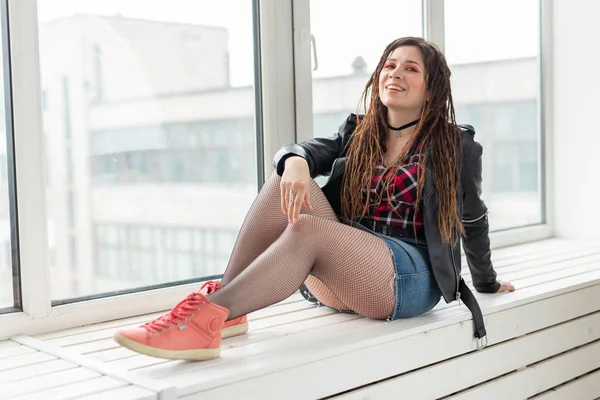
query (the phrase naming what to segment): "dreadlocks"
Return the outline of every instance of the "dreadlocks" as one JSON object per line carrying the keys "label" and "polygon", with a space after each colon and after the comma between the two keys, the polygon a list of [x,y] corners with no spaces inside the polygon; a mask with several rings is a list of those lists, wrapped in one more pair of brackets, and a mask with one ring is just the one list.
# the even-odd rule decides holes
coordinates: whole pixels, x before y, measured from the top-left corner
{"label": "dreadlocks", "polygon": [[[361,100],[365,108],[365,114],[358,122],[357,127],[349,144],[342,193],[342,212],[345,219],[352,220],[363,218],[368,209],[370,191],[366,189],[366,200],[363,196],[363,189],[372,180],[373,168],[386,152],[387,120],[387,111],[379,96],[379,77],[390,54],[399,46],[415,46],[420,50],[425,64],[426,86],[429,95],[424,105],[414,134],[402,153],[388,169],[395,170],[404,162],[406,157],[416,150],[421,156],[420,161],[423,167],[418,175],[417,188],[417,211],[420,206],[425,180],[425,153],[430,157],[435,176],[434,184],[439,196],[438,219],[438,228],[444,242],[455,242],[464,231],[457,212],[456,194],[457,188],[457,140],[460,140],[451,93],[450,80],[451,73],[444,56],[437,46],[420,38],[409,37],[398,39],[388,45],[381,57],[377,67],[366,84]],[[384,188],[388,188],[392,182],[394,174],[388,174]]]}

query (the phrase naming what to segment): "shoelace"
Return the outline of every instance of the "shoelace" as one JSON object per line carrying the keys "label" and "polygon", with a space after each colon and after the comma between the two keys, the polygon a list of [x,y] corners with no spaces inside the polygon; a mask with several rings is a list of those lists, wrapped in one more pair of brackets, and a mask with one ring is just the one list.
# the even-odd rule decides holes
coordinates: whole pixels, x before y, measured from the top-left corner
{"label": "shoelace", "polygon": [[220,282],[218,281],[207,281],[201,286],[200,291],[201,293],[206,287],[206,295],[212,294],[213,293],[220,288]]}
{"label": "shoelace", "polygon": [[198,310],[198,306],[204,303],[204,297],[195,292],[186,297],[185,299],[180,302],[168,313],[141,326],[152,332],[158,332],[171,327],[191,316],[193,312]]}

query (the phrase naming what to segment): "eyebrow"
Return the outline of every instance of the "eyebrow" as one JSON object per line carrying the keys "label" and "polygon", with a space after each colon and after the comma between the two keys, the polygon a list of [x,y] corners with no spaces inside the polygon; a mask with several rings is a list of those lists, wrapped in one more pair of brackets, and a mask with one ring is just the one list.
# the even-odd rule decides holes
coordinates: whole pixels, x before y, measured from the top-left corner
{"label": "eyebrow", "polygon": [[[415,64],[419,66],[422,66],[419,63],[413,60],[406,60],[407,63],[411,63]],[[392,61],[397,62],[397,59],[393,58],[389,58],[385,61]]]}

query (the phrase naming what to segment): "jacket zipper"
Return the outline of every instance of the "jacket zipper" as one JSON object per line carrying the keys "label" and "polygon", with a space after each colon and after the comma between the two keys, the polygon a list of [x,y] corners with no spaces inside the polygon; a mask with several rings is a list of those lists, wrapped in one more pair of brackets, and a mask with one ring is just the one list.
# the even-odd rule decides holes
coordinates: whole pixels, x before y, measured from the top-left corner
{"label": "jacket zipper", "polygon": [[477,218],[469,220],[462,220],[463,223],[473,223],[478,221],[484,218],[488,213],[487,210],[486,212]]}
{"label": "jacket zipper", "polygon": [[459,288],[460,282],[460,274],[457,269],[455,261],[454,252],[451,246],[450,245],[451,255],[452,261],[456,278],[456,299],[459,303],[460,306],[461,293]]}
{"label": "jacket zipper", "polygon": [[[451,252],[452,260],[456,276],[456,297],[460,305],[460,299],[461,295],[459,287],[460,283],[460,275],[457,269],[455,261],[454,253],[451,248]],[[462,222],[467,224],[474,223],[483,219],[488,213],[487,209],[482,215],[474,219],[467,220],[463,219]]]}

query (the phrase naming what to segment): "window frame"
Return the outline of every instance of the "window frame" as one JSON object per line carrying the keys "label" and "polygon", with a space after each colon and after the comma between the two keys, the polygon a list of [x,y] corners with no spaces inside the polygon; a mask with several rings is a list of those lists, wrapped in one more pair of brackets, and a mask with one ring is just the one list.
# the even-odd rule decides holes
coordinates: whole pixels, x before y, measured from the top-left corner
{"label": "window frame", "polygon": [[[9,38],[11,50],[12,93],[16,181],[17,190],[19,259],[21,268],[23,311],[0,315],[0,341],[19,334],[31,335],[170,309],[180,299],[199,287],[197,282],[53,306],[51,302],[46,210],[46,189],[43,152],[44,140],[39,57],[37,0],[0,0],[7,2],[9,13]],[[271,160],[273,155],[283,144],[300,141],[312,136],[312,115],[311,48],[309,0],[254,0],[256,57],[255,88],[260,104],[256,104],[257,152],[259,159],[259,186],[273,171]],[[540,50],[541,89],[540,94],[541,185],[543,196],[543,224],[491,233],[493,248],[552,237],[552,189],[551,184],[552,148],[551,144],[552,124],[548,107],[552,104],[551,81],[551,35],[552,19],[551,0],[540,0],[541,31]],[[444,0],[422,0],[425,35],[443,48]]]}
{"label": "window frame", "polygon": [[5,307],[2,313],[14,312],[22,307],[23,301],[21,294],[22,283],[19,258],[13,256],[19,252],[18,227],[16,223],[16,183],[14,179],[15,164],[13,148],[14,148],[14,128],[12,112],[12,95],[10,85],[6,86],[12,80],[10,64],[11,54],[9,47],[9,20],[7,14],[7,3],[2,1],[0,5],[2,52],[2,77],[4,86],[4,95],[2,99],[4,107],[5,136],[4,141],[6,148],[6,155],[0,158],[2,180],[6,180],[7,190],[7,203],[10,237],[9,242],[4,244],[1,257],[6,258],[6,264],[12,279],[9,285],[13,302],[12,306]]}

